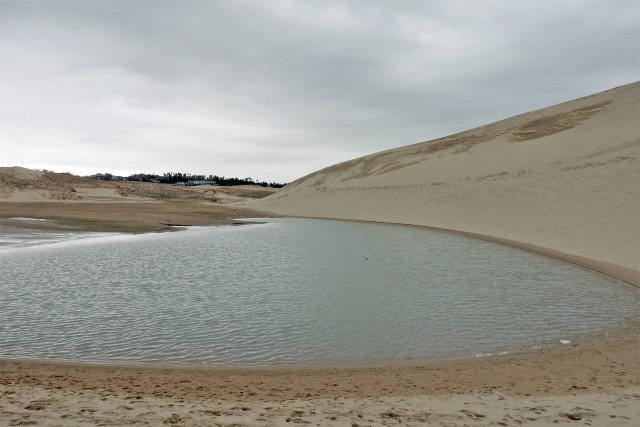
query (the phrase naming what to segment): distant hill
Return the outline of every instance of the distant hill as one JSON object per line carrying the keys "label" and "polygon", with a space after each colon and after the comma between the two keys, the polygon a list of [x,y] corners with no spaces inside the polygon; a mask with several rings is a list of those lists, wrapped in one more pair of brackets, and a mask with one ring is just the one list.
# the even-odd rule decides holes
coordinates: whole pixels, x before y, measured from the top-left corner
{"label": "distant hill", "polygon": [[277,189],[258,185],[220,186],[213,187],[208,185],[189,187],[181,187],[158,183],[130,181],[107,181],[78,176],[68,173],[58,173],[47,171],[32,170],[20,167],[0,167],[0,202],[76,201],[116,200],[121,199],[187,199],[202,200],[220,203],[229,203],[264,197],[273,193]]}

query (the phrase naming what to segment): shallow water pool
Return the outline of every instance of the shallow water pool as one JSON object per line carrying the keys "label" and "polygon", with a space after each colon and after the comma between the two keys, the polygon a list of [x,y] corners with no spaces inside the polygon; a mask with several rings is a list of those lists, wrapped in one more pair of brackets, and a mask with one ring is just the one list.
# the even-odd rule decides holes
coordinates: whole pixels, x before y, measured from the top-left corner
{"label": "shallow water pool", "polygon": [[216,227],[198,227],[174,233],[134,235],[87,235],[0,248],[0,357],[57,360],[195,365],[270,365],[391,362],[406,360],[462,357],[509,352],[611,330],[637,317],[640,300],[638,289],[616,279],[561,261],[514,248],[452,234],[408,227],[306,219],[268,219],[264,224]]}

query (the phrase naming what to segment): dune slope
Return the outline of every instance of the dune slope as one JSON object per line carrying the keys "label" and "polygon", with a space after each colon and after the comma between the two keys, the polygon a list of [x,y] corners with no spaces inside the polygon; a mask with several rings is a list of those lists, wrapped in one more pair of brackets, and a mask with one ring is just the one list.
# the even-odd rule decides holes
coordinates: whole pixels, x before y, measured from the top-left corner
{"label": "dune slope", "polygon": [[282,215],[360,220],[428,226],[470,233],[545,253],[597,269],[638,285],[640,280],[640,81],[600,93],[514,117],[444,138],[384,151],[328,167],[299,179],[271,196],[247,204],[252,208]]}

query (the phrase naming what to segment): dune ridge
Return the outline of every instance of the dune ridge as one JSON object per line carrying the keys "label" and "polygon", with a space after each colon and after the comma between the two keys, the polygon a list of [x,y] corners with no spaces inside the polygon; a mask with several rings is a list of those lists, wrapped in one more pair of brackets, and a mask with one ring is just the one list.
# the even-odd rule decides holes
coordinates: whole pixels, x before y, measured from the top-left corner
{"label": "dune ridge", "polygon": [[636,285],[640,282],[640,81],[582,98],[523,114],[447,137],[383,151],[325,168],[294,181],[282,190],[264,199],[247,202],[244,206],[281,215],[356,220],[424,226],[461,232],[544,253],[602,271]]}

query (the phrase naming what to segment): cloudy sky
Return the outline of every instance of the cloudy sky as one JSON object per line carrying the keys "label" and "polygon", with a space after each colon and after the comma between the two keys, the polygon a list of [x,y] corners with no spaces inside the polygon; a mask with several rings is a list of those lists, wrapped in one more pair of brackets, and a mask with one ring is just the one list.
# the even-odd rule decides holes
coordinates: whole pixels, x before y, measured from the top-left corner
{"label": "cloudy sky", "polygon": [[263,0],[131,1],[0,0],[0,166],[20,166],[81,174],[109,172],[114,174],[184,172],[244,177],[285,183],[318,169],[376,151],[428,140],[639,80],[640,3],[636,0],[404,1]]}

